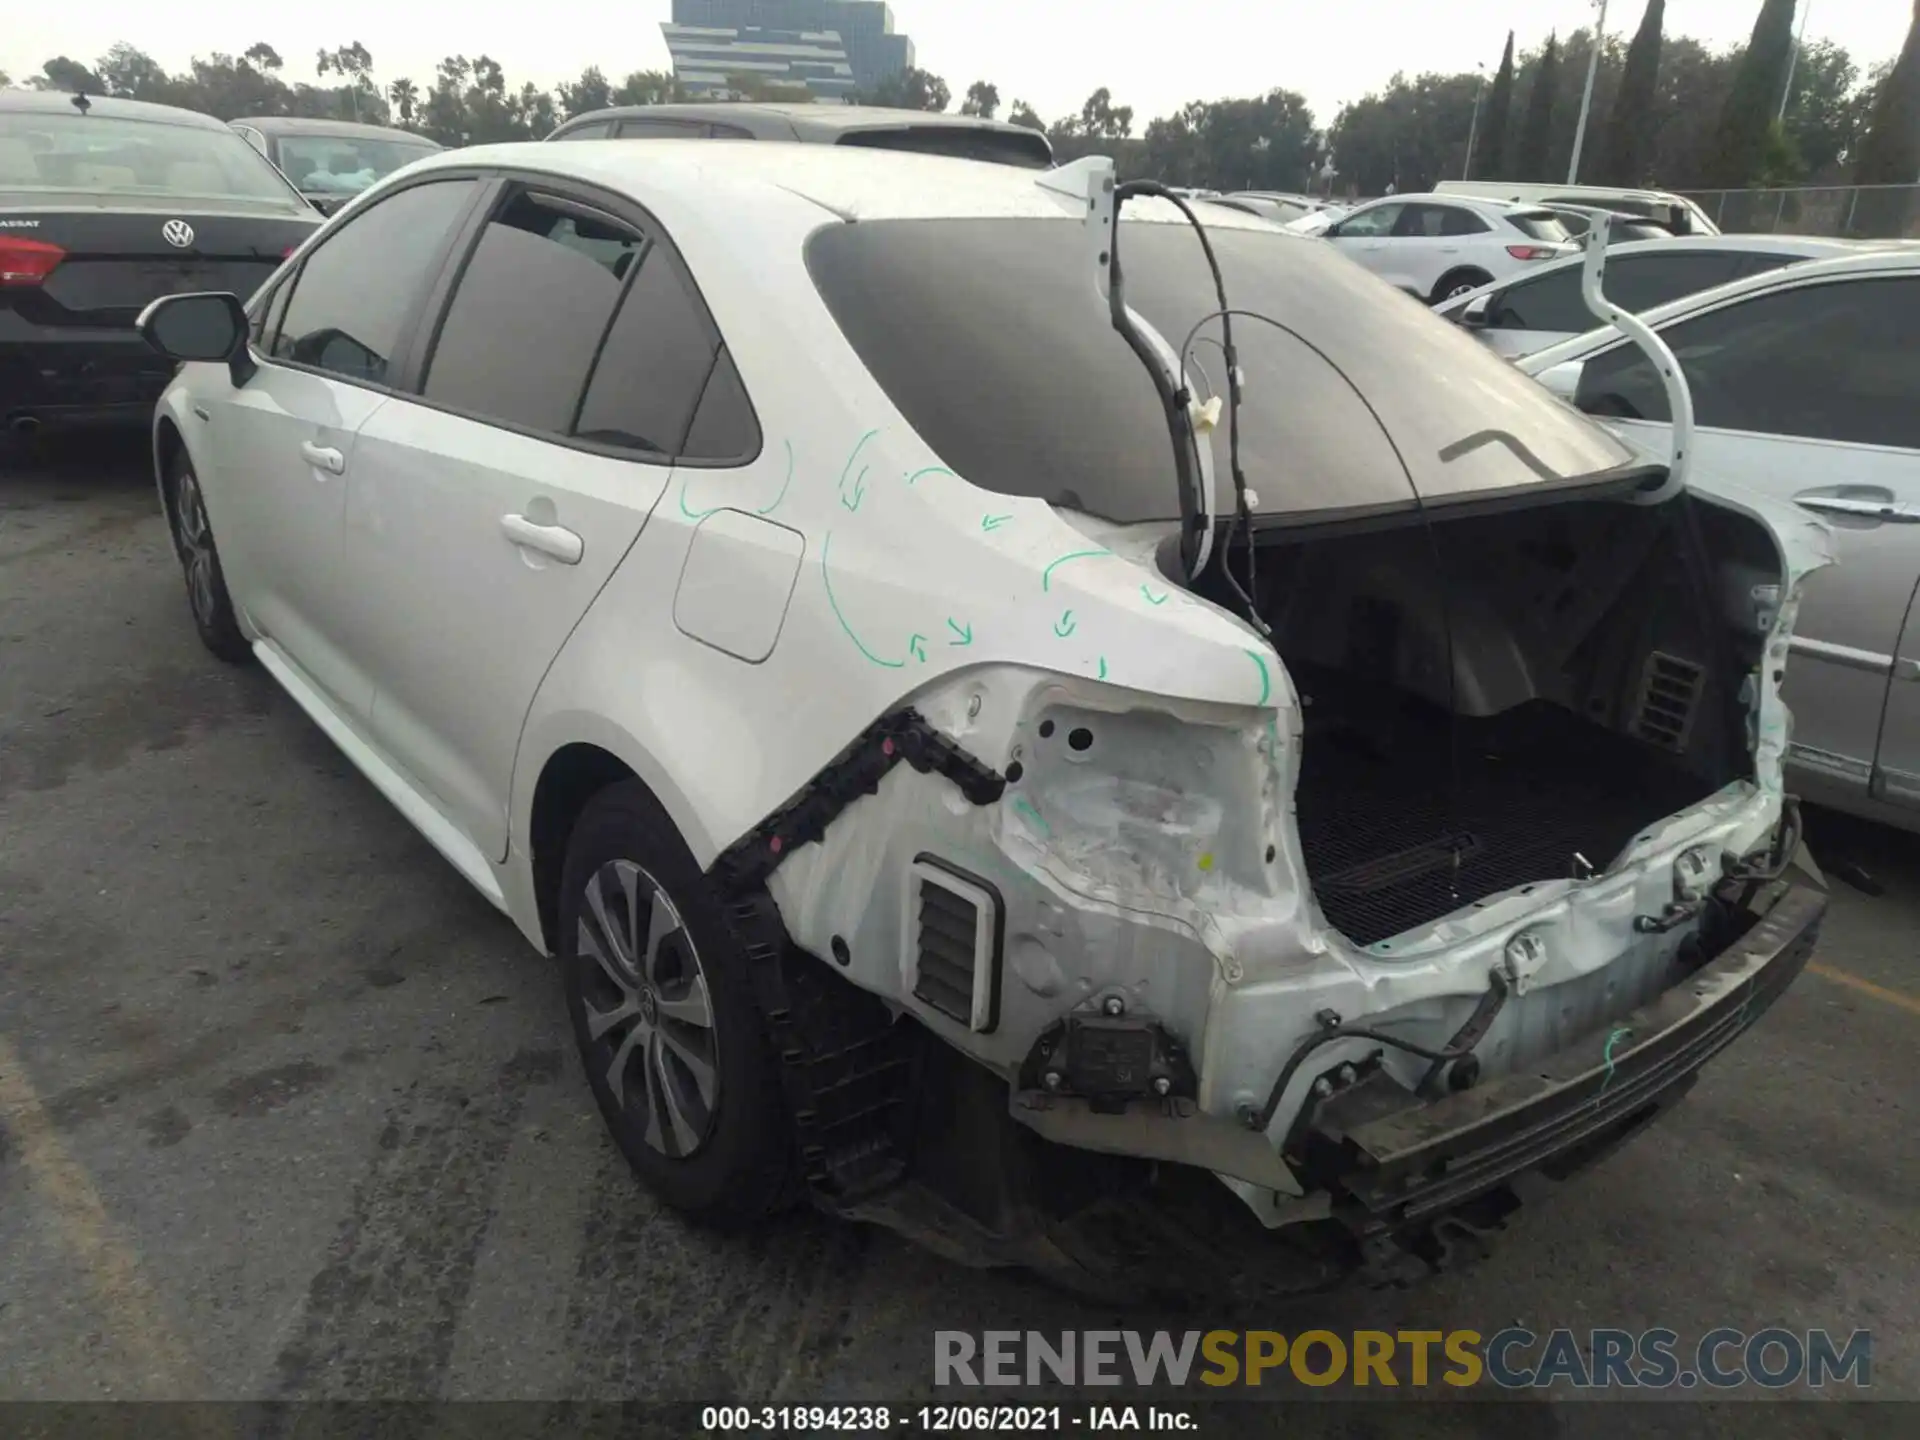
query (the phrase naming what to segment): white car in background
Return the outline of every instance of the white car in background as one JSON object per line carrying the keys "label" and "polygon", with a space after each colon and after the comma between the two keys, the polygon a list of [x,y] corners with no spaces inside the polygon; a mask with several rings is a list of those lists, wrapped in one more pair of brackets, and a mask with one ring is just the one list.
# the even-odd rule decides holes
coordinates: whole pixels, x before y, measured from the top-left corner
{"label": "white car in background", "polygon": [[[1886,246],[1882,243],[1780,235],[1670,237],[1660,240],[1610,245],[1605,282],[1608,297],[1629,312],[1638,314],[1690,295],[1806,260],[1840,257]],[[1473,331],[1482,342],[1507,358],[1518,358],[1595,329],[1595,319],[1580,294],[1582,257],[1575,256],[1536,268],[1518,279],[1496,282],[1442,303],[1435,312]]]}
{"label": "white car in background", "polygon": [[[1784,690],[1794,721],[1788,753],[1789,784],[1807,799],[1911,830],[1920,830],[1920,420],[1920,368],[1914,341],[1920,334],[1920,246],[1892,244],[1839,258],[1798,264],[1674,302],[1642,317],[1672,348],[1691,387],[1696,425],[1690,468],[1722,488],[1736,486],[1795,505],[1832,526],[1836,565],[1810,577],[1799,613]],[[1662,381],[1638,348],[1609,326],[1530,355],[1518,366],[1580,409],[1658,455],[1670,447],[1670,414]]]}
{"label": "white car in background", "polygon": [[1466,180],[1438,182],[1434,190],[1452,196],[1475,196],[1538,205],[1568,205],[1597,207],[1653,218],[1675,234],[1719,235],[1719,227],[1692,201],[1672,192],[1597,186]]}
{"label": "white car in background", "polygon": [[1389,196],[1360,206],[1324,230],[1323,237],[1351,259],[1394,286],[1435,304],[1514,274],[1533,264],[1576,254],[1578,249],[1559,218],[1541,207],[1471,197],[1431,194]]}

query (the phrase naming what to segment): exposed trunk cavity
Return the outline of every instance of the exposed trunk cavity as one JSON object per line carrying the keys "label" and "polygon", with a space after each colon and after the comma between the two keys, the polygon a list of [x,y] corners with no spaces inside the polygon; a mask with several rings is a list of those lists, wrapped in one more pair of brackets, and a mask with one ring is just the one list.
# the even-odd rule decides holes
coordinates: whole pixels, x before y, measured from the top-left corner
{"label": "exposed trunk cavity", "polygon": [[1587,499],[1457,519],[1406,520],[1357,532],[1268,531],[1257,543],[1259,604],[1303,701],[1305,734],[1294,806],[1315,894],[1329,922],[1356,944],[1375,945],[1518,886],[1602,872],[1644,828],[1751,774],[1747,689],[1778,599],[1779,563],[1765,530],[1744,518],[1687,497],[1656,507]]}

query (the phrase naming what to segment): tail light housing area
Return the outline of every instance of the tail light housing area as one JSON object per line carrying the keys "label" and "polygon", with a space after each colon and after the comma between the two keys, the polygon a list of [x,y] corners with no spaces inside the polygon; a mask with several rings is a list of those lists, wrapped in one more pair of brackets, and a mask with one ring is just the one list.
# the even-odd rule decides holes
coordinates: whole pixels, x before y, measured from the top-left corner
{"label": "tail light housing area", "polygon": [[0,288],[31,287],[40,285],[64,259],[66,254],[63,248],[55,244],[0,231]]}
{"label": "tail light housing area", "polygon": [[1554,247],[1543,245],[1512,244],[1506,247],[1508,254],[1515,259],[1524,261],[1539,260],[1553,258],[1563,252]]}

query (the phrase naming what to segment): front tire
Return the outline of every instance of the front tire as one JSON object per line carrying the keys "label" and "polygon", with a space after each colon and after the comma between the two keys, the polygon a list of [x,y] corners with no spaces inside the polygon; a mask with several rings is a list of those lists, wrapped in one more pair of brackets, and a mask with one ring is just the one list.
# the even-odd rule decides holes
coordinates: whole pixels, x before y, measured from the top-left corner
{"label": "front tire", "polygon": [[191,614],[204,646],[219,659],[230,664],[242,664],[252,659],[252,648],[240,628],[225,581],[204,498],[189,457],[182,450],[168,465],[169,523],[176,552],[183,567]]}
{"label": "front tire", "polygon": [[749,1226],[784,1206],[794,1194],[792,1144],[773,1054],[750,988],[746,957],[724,916],[719,899],[666,813],[638,781],[612,785],[590,801],[571,834],[562,880],[559,945],[568,1008],[588,1081],[612,1136],[635,1173],[665,1203],[699,1221],[726,1228]]}

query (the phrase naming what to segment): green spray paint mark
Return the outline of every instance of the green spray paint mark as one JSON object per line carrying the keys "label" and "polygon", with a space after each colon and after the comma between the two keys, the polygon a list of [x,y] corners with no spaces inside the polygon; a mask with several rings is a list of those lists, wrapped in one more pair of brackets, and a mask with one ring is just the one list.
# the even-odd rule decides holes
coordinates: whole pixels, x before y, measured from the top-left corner
{"label": "green spray paint mark", "polygon": [[1102,680],[1106,679],[1108,672],[1108,667],[1106,657],[1100,656],[1098,664],[1098,679]]}
{"label": "green spray paint mark", "polygon": [[1270,698],[1272,689],[1270,672],[1264,658],[1257,652],[1249,649],[1244,652],[1253,660],[1259,671],[1261,682],[1261,693],[1255,705],[1265,706]]}
{"label": "green spray paint mark", "polygon": [[840,496],[842,505],[850,512],[858,512],[865,495],[865,479],[869,468],[863,465],[854,480],[850,499],[848,488],[848,477],[853,474],[853,465],[866,445],[878,434],[878,430],[870,430],[860,438],[846,462],[840,482]]}
{"label": "green spray paint mark", "polygon": [[[697,511],[690,508],[687,499],[692,482],[701,472],[690,469],[684,479],[679,495],[679,508],[684,518],[696,521],[704,519],[722,509],[731,508],[723,504]],[[787,469],[785,478],[775,499],[764,508],[758,509],[752,513],[763,517],[771,514],[783,501],[793,480],[795,465],[794,451],[790,441],[786,441]]]}
{"label": "green spray paint mark", "polygon": [[822,544],[821,561],[823,583],[830,607],[843,630],[863,656],[876,665],[894,670],[904,668],[905,660],[887,660],[875,654],[867,647],[854,630],[839,607],[831,585],[828,561],[832,532],[828,532]]}
{"label": "green spray paint mark", "polygon": [[915,633],[908,642],[908,651],[921,663],[926,663],[927,657],[925,637]]}
{"label": "green spray paint mark", "polygon": [[1078,625],[1074,619],[1072,610],[1068,608],[1063,614],[1060,620],[1055,622],[1053,629],[1057,637],[1066,638],[1073,634]]}
{"label": "green spray paint mark", "polygon": [[1604,1096],[1613,1082],[1615,1071],[1614,1048],[1621,1039],[1630,1037],[1633,1033],[1630,1027],[1617,1027],[1609,1034],[1603,1054],[1606,1069],[1600,1094]]}
{"label": "green spray paint mark", "polygon": [[1105,548],[1072,552],[1058,558],[1046,566],[1043,572],[1043,591],[1050,591],[1051,573],[1060,566],[1076,559],[1095,558],[1112,554],[1110,550]]}
{"label": "green spray paint mark", "polygon": [[1032,822],[1040,831],[1043,836],[1051,837],[1051,828],[1029,800],[1022,796],[1016,797],[1012,804],[1013,808]]}
{"label": "green spray paint mark", "polygon": [[1141,592],[1148,602],[1155,606],[1163,605],[1169,597],[1165,592],[1156,596],[1144,582],[1141,587]]}
{"label": "green spray paint mark", "polygon": [[929,475],[944,475],[958,478],[951,470],[941,466],[926,467],[907,476],[905,483],[909,486],[916,484],[919,479]]}
{"label": "green spray paint mark", "polygon": [[962,626],[950,618],[945,622],[956,638],[948,642],[951,647],[959,647],[970,646],[973,642],[973,634],[970,624]]}
{"label": "green spray paint mark", "polygon": [[982,517],[981,526],[982,532],[992,532],[1004,524],[1009,522],[1014,518],[1010,515],[991,515]]}

